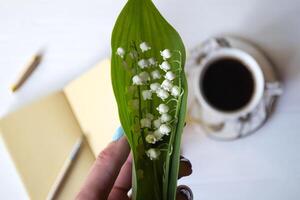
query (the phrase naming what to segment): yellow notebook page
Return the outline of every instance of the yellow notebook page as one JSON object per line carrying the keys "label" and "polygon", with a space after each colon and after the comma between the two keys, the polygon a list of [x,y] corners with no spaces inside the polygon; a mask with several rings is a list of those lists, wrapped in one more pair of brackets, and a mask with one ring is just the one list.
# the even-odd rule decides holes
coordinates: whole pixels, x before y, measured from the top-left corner
{"label": "yellow notebook page", "polygon": [[[27,191],[32,200],[38,200],[45,199],[50,189],[61,169],[64,162],[67,158],[73,146],[82,133],[78,123],[63,92],[58,92],[37,102],[23,108],[18,111],[7,116],[0,121],[0,129],[1,135]],[[94,157],[87,144],[85,144],[75,164],[71,170],[69,176],[61,193],[59,194],[58,199],[72,199],[79,189],[94,159]]]}
{"label": "yellow notebook page", "polygon": [[74,81],[71,82],[64,90],[75,115],[93,151],[95,156],[111,141],[112,136],[119,124],[118,112],[112,88],[110,72],[110,60],[108,59],[101,62],[89,71]]}

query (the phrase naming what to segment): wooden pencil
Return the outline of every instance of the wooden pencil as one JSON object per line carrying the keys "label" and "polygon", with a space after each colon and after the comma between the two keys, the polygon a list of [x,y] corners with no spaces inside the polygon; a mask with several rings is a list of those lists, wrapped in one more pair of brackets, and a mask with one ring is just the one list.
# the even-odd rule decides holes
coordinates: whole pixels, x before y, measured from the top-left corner
{"label": "wooden pencil", "polygon": [[42,51],[41,51],[34,55],[30,61],[25,67],[22,71],[19,76],[15,82],[11,87],[11,91],[14,92],[16,92],[24,83],[34,71],[40,63],[42,59],[43,55]]}
{"label": "wooden pencil", "polygon": [[61,185],[70,169],[72,165],[76,159],[80,149],[84,141],[84,137],[82,136],[81,136],[74,145],[68,157],[65,161],[57,177],[48,194],[46,200],[51,200],[55,199],[56,196],[61,186]]}

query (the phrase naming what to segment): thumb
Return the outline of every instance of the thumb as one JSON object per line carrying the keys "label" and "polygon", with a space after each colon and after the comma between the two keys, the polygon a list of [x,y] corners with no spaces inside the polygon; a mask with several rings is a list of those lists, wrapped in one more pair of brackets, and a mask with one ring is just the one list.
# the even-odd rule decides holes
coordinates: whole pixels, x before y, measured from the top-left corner
{"label": "thumb", "polygon": [[[126,160],[129,154],[130,150],[128,143],[125,137],[123,135],[120,139],[114,138],[115,141],[111,142],[98,156],[90,171],[88,176],[77,198],[77,199],[92,200],[94,199],[101,200],[107,199],[111,189],[112,188],[121,168],[123,164]],[[117,132],[120,131],[118,128]]]}

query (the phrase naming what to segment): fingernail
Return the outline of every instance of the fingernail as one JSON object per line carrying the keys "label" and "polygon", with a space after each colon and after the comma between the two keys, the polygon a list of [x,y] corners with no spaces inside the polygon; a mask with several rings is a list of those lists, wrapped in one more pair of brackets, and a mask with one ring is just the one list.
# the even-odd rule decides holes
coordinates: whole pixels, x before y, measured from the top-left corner
{"label": "fingernail", "polygon": [[112,138],[113,141],[117,141],[118,140],[124,135],[124,131],[122,127],[120,127],[122,126],[118,127],[114,134]]}
{"label": "fingernail", "polygon": [[182,156],[180,156],[180,161],[186,163],[191,169],[192,167],[192,165],[190,161],[186,158]]}
{"label": "fingernail", "polygon": [[179,185],[181,186],[178,186],[177,190],[181,195],[185,197],[185,199],[189,200],[193,200],[193,194],[191,190],[188,186],[184,185]]}
{"label": "fingernail", "polygon": [[192,169],[192,165],[190,161],[184,157],[182,156],[180,156],[180,168],[178,176],[178,179],[182,179],[180,178],[185,177],[191,175],[193,171]]}

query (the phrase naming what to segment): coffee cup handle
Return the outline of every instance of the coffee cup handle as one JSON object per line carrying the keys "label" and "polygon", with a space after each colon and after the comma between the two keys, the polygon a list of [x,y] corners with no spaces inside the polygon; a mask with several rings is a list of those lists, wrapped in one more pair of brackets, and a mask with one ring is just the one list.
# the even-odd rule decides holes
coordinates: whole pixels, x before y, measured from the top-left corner
{"label": "coffee cup handle", "polygon": [[277,81],[273,81],[275,82],[266,82],[265,85],[265,95],[264,95],[266,111],[267,112],[267,116],[268,118],[271,114],[272,113],[275,102],[279,96],[281,96],[283,93],[283,88],[281,82]]}
{"label": "coffee cup handle", "polygon": [[[262,101],[264,108],[266,116],[266,119],[263,121],[265,121],[269,118],[272,113],[274,106],[275,102],[279,96],[281,96],[283,92],[283,89],[281,84],[279,81],[275,81],[273,82],[266,82],[265,85],[265,89],[264,96]],[[250,121],[253,116],[254,113],[246,113],[248,114],[244,116],[239,118],[238,120],[240,125],[239,136],[242,137],[243,135],[243,131],[244,125]],[[259,126],[255,129],[250,132],[247,133],[248,135],[254,132],[258,129],[264,124],[262,122],[261,126]]]}
{"label": "coffee cup handle", "polygon": [[283,90],[282,86],[280,82],[267,82],[266,85],[266,95],[271,96],[281,96],[283,92]]}

